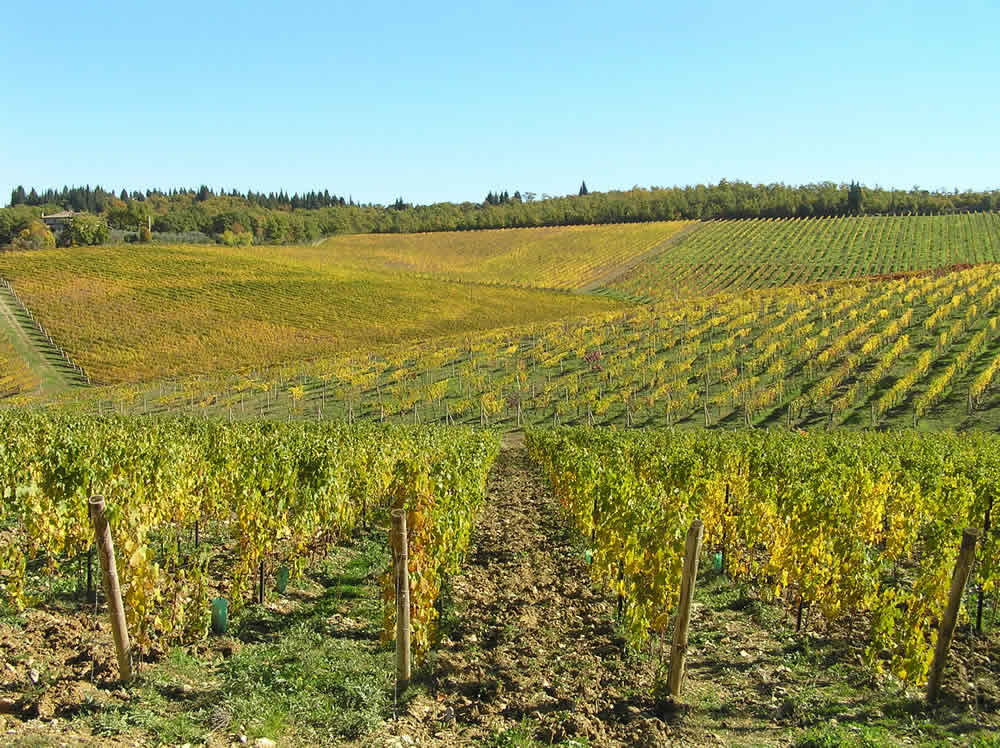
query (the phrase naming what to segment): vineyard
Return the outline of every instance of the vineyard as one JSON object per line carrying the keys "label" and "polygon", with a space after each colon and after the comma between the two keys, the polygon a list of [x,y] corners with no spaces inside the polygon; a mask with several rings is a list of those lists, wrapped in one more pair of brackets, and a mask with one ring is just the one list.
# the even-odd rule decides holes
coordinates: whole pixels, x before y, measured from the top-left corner
{"label": "vineyard", "polygon": [[993,264],[963,270],[911,275],[894,280],[868,280],[775,289],[750,296],[722,294],[529,327],[388,349],[379,355],[350,355],[264,370],[90,390],[62,400],[66,406],[97,414],[111,411],[133,415],[177,412],[235,420],[264,418],[485,425],[519,428],[525,425],[675,426],[681,428],[768,426],[799,427],[850,427],[993,428],[1000,424],[996,386],[1000,368],[1000,343],[996,335],[1000,309],[1000,279]]}
{"label": "vineyard", "polygon": [[0,400],[23,393],[28,393],[36,389],[39,385],[39,379],[31,370],[6,337],[0,331]]}
{"label": "vineyard", "polygon": [[[491,353],[494,361],[547,354],[530,369],[546,368],[546,387],[553,381],[550,363],[570,341],[555,344],[559,328],[604,330],[572,341],[573,349],[589,345],[586,355],[616,353],[618,326],[601,324],[599,315],[617,307],[592,295],[569,295],[509,287],[518,283],[576,288],[629,259],[644,258],[638,267],[598,293],[635,298],[669,299],[650,308],[631,307],[625,329],[637,331],[650,324],[663,327],[663,316],[691,318],[709,306],[722,312],[751,303],[735,295],[745,289],[770,289],[758,302],[762,310],[768,299],[843,294],[845,304],[855,289],[817,281],[872,276],[917,284],[937,267],[994,261],[1000,213],[970,215],[732,221],[511,230],[425,235],[338,237],[316,247],[249,249],[182,247],[79,248],[41,253],[10,253],[0,259],[0,269],[37,318],[95,382],[114,383],[174,379],[196,374],[212,384],[182,383],[189,402],[218,401],[218,390],[231,390],[244,375],[225,376],[224,372],[251,370],[254,388],[287,376],[264,372],[282,362],[312,379],[328,379],[326,359],[338,355],[329,367],[355,371],[342,386],[355,390],[356,380],[395,370],[402,359],[425,380],[443,378],[443,371],[425,371],[422,352],[466,348],[467,356],[448,355],[449,361],[472,363],[476,353]],[[476,417],[466,401],[487,397],[490,387],[458,388],[453,380],[442,397],[459,408],[458,418]],[[757,341],[769,339],[766,310],[750,321],[748,334]],[[560,358],[559,379],[570,363],[586,369],[571,348]],[[448,282],[421,276],[505,283],[508,287]],[[580,405],[556,414],[561,423],[579,417]],[[663,359],[660,348],[650,348],[651,364]],[[922,346],[908,334],[906,345],[915,352]],[[365,362],[372,352],[381,360],[373,367]],[[406,348],[403,342],[442,340]],[[157,383],[157,398],[171,386]],[[372,265],[396,274],[373,274]],[[605,401],[600,409],[622,414]],[[666,344],[675,330],[661,332]],[[496,260],[496,278],[487,270]],[[315,365],[292,363],[318,359]]]}
{"label": "vineyard", "polygon": [[326,269],[274,255],[270,250],[148,246],[143,245],[10,253],[0,256],[0,275],[7,279],[51,336],[67,349],[95,383],[133,381],[297,360],[344,350],[368,349],[401,341],[483,331],[506,326],[587,314],[610,308],[608,300],[546,291],[483,286],[410,278],[332,267]]}
{"label": "vineyard", "polygon": [[647,300],[681,296],[696,296],[724,291],[752,290],[878,275],[889,275],[955,265],[976,264],[1000,261],[1000,213],[978,213],[936,216],[875,216],[802,219],[751,219],[708,222],[602,290],[606,293]]}
{"label": "vineyard", "polygon": [[[889,742],[960,739],[996,730],[1000,699],[996,626],[1000,541],[995,531],[1000,461],[1000,213],[971,215],[681,222],[416,235],[343,236],[309,247],[233,248],[141,245],[4,253],[0,268],[55,360],[80,386],[51,388],[0,333],[0,725],[57,734],[53,717],[84,726],[82,743],[105,735],[125,742],[230,744],[272,734],[298,746],[354,741],[402,748],[401,731],[420,744],[789,744],[774,729],[844,734],[829,716],[885,723]],[[138,681],[119,690],[102,600],[116,628],[98,516],[107,518]],[[942,704],[932,712],[918,691],[943,672],[934,645],[948,641],[960,546],[972,552]],[[689,695],[676,693],[672,660],[686,646],[688,621],[693,625]],[[409,653],[408,634],[418,666],[416,689],[390,663],[389,649]],[[689,569],[692,531],[702,522],[701,575]],[[883,743],[811,741],[804,733],[797,746]],[[234,627],[217,629],[220,600]],[[698,582],[694,614],[684,601]],[[106,516],[88,502],[103,496]]]}
{"label": "vineyard", "polygon": [[[10,666],[0,678],[0,706],[26,717],[38,732],[55,713],[94,733],[136,740],[135,726],[108,721],[107,708],[148,721],[142,700],[191,699],[208,677],[223,678],[249,705],[226,702],[250,727],[239,726],[228,711],[200,710],[179,721],[138,722],[151,744],[269,734],[300,744],[368,737],[373,744],[397,745],[385,730],[403,730],[434,746],[481,742],[493,735],[522,736],[526,724],[542,744],[570,734],[607,746],[676,738],[702,743],[721,728],[693,712],[664,726],[663,641],[675,620],[688,525],[704,521],[704,584],[742,590],[740,608],[697,614],[695,642],[722,641],[693,649],[692,694],[720,684],[700,663],[752,619],[741,606],[763,606],[794,652],[817,640],[837,642],[864,694],[875,684],[906,705],[926,680],[963,528],[977,528],[974,571],[962,605],[960,659],[945,688],[962,694],[961,678],[975,679],[987,700],[975,708],[988,721],[998,697],[991,639],[996,626],[998,538],[990,529],[1000,470],[996,436],[736,431],[615,430],[586,428],[528,429],[526,453],[537,465],[554,500],[550,517],[578,539],[573,552],[559,534],[514,540],[520,516],[485,504],[485,485],[500,444],[495,431],[450,428],[152,419],[73,417],[10,409],[2,411],[0,556],[0,655]],[[111,637],[99,627],[66,643],[56,635],[71,621],[98,620],[90,588],[98,586],[86,498],[99,492],[106,498],[139,680],[122,690],[92,642]],[[421,666],[432,691],[413,690],[402,720],[388,721],[393,687],[371,635],[392,643],[396,597],[385,555],[389,511],[407,509],[410,629],[418,662],[433,648],[442,648]],[[298,579],[313,579],[328,553],[375,542],[383,552],[349,562],[373,582],[344,598],[343,582],[331,581],[336,614],[300,619]],[[598,723],[560,710],[542,718],[538,703],[607,704],[604,688],[587,688],[596,667],[643,689],[627,702],[640,713],[633,721],[603,715]],[[492,529],[467,565],[495,559],[491,580],[452,582],[484,522]],[[344,674],[308,653],[314,648],[372,674],[348,673],[351,688],[365,688],[363,700],[332,685]],[[785,702],[762,718],[796,732],[816,720]],[[220,597],[241,622],[239,640],[210,635]],[[479,670],[494,648],[519,658],[485,666],[522,684],[503,692]],[[524,491],[508,450],[490,490]],[[773,672],[788,686],[811,693],[820,677],[809,667],[796,683],[783,664]],[[456,621],[450,605],[486,586],[482,612],[463,607]],[[471,658],[469,691],[456,680],[458,658]],[[588,634],[573,633],[573,617],[597,612]],[[379,602],[376,628],[351,618]],[[550,554],[574,577],[553,582]],[[893,725],[907,735],[943,727]],[[506,719],[483,723],[478,710]],[[9,637],[11,620],[26,630]],[[54,661],[43,647],[60,645]]]}

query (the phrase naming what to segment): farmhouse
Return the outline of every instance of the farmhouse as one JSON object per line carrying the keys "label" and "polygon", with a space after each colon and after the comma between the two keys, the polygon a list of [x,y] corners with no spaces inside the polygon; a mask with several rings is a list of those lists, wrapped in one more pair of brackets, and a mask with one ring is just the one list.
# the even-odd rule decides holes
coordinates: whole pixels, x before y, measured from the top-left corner
{"label": "farmhouse", "polygon": [[41,219],[53,234],[58,236],[70,223],[75,213],[71,210],[64,211],[48,215],[42,215]]}

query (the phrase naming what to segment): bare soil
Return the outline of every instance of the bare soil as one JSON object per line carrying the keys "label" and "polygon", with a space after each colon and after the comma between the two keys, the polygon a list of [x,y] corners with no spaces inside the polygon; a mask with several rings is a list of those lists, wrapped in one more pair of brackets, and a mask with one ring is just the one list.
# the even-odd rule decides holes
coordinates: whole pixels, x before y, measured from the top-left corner
{"label": "bare soil", "polygon": [[[72,745],[93,744],[94,738],[73,729],[67,722],[84,712],[128,702],[129,696],[117,683],[117,664],[107,623],[82,613],[72,614],[33,608],[25,613],[23,627],[0,625],[0,728],[8,741],[29,741],[33,735],[44,744],[58,736],[58,744]],[[132,745],[128,742],[101,739],[105,745]]]}
{"label": "bare soil", "polygon": [[398,719],[388,723],[378,742],[400,744],[411,738],[421,745],[476,745],[511,730],[528,729],[539,742],[556,743],[574,739],[601,746],[662,745],[682,737],[689,743],[711,741],[710,735],[668,727],[674,713],[670,702],[652,696],[657,666],[654,658],[629,655],[615,625],[616,599],[593,588],[583,553],[523,449],[503,450],[491,475],[486,506],[477,523],[470,554],[451,591],[454,614],[420,681],[421,692],[409,701]]}

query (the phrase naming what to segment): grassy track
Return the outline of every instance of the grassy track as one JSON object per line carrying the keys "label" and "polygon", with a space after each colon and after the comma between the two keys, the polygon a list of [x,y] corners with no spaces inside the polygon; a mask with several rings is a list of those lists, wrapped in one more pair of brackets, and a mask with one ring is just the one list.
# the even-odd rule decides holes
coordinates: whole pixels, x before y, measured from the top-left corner
{"label": "grassy track", "polygon": [[188,246],[126,246],[7,253],[0,257],[0,270],[56,340],[68,349],[95,381],[119,382],[270,364],[417,339],[484,331],[497,327],[558,319],[613,308],[607,300],[536,290],[494,287],[396,276],[323,265],[298,259],[296,251]]}
{"label": "grassy track", "polygon": [[807,219],[751,219],[718,221],[704,224],[625,276],[607,285],[604,292],[648,299],[713,293],[725,290],[745,290],[928,269],[957,264],[972,264],[1000,261],[1000,213],[981,213],[956,215],[891,217],[874,216]]}

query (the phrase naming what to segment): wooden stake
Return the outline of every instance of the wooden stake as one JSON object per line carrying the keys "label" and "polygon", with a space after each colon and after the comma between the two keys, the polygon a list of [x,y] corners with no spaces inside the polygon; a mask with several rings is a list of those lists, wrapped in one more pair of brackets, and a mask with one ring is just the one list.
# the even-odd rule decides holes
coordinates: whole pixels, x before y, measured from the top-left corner
{"label": "wooden stake", "polygon": [[954,570],[950,591],[948,605],[941,621],[934,657],[927,686],[926,698],[928,705],[936,701],[956,624],[962,597],[975,555],[975,547],[980,534],[980,530],[969,528],[963,531],[961,546]]}
{"label": "wooden stake", "polygon": [[[984,593],[982,583],[980,583],[978,594],[976,622],[976,629],[977,635],[982,635],[982,619],[984,599]],[[993,497],[991,497],[985,512],[983,533],[985,542],[991,529],[991,512],[993,505]]]}
{"label": "wooden stake", "polygon": [[[623,618],[625,599],[623,594],[620,591],[617,596],[616,604],[617,612],[617,619],[620,623]],[[618,578],[619,590],[623,586],[624,574],[623,566],[619,566],[618,573]]]}
{"label": "wooden stake", "polygon": [[[723,576],[728,576],[728,555],[727,551],[728,541],[728,523],[723,521],[723,534],[721,566],[721,572]],[[730,503],[730,485],[728,482],[725,487],[725,514],[728,515]]]}
{"label": "wooden stake", "polygon": [[690,620],[690,611],[693,600],[704,527],[702,520],[695,520],[691,525],[687,535],[678,613],[674,634],[668,683],[668,692],[673,698],[680,695],[684,677],[684,663],[688,642],[688,631]]}
{"label": "wooden stake", "polygon": [[404,691],[408,686],[411,675],[410,626],[410,599],[406,518],[406,510],[396,509],[391,512],[392,522],[391,540],[396,597],[396,680],[398,693]]}
{"label": "wooden stake", "polygon": [[119,667],[121,682],[126,683],[132,679],[131,646],[126,624],[115,560],[113,541],[105,510],[105,500],[103,496],[97,495],[91,498],[89,503],[90,515],[94,525],[97,548],[102,571],[104,588],[107,600]]}
{"label": "wooden stake", "polygon": [[93,567],[94,547],[92,546],[88,548],[87,557],[87,572],[86,576],[87,588],[87,599],[90,603],[96,598],[93,580]]}
{"label": "wooden stake", "polygon": [[595,492],[593,504],[592,519],[592,528],[590,540],[593,546],[596,535],[596,527],[598,523],[598,496]]}

